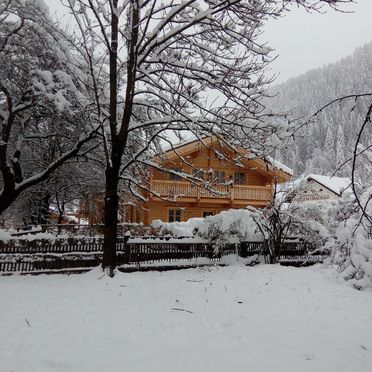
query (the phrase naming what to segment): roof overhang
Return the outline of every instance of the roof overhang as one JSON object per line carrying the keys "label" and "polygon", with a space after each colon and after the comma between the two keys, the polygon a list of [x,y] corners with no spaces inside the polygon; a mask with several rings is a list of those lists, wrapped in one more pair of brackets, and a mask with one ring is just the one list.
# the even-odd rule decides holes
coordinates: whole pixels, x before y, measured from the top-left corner
{"label": "roof overhang", "polygon": [[256,168],[258,172],[267,174],[268,172],[278,183],[290,181],[292,173],[276,166],[274,160],[266,158],[261,158],[254,153],[240,147],[231,145],[227,140],[214,136],[210,136],[174,146],[170,149],[165,151],[161,154],[156,156],[155,160],[159,162],[164,160],[169,161],[176,161],[183,157],[191,154],[194,152],[202,149],[213,150],[214,144],[220,144],[222,143],[227,146],[229,150],[241,157],[240,161],[249,162],[248,168]]}

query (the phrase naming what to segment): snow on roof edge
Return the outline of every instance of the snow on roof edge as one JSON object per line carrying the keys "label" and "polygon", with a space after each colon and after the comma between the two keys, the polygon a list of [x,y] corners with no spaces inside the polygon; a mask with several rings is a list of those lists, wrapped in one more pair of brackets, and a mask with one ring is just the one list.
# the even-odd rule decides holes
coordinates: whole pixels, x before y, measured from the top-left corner
{"label": "snow on roof edge", "polygon": [[292,176],[293,176],[294,173],[293,170],[279,161],[270,157],[268,157],[268,159],[270,163],[273,167],[283,171],[284,172]]}
{"label": "snow on roof edge", "polygon": [[324,176],[324,175],[309,174],[306,178],[307,180],[311,179],[322,185],[338,195],[341,195],[343,191],[344,191],[349,188],[351,184],[351,180],[349,178],[345,177]]}

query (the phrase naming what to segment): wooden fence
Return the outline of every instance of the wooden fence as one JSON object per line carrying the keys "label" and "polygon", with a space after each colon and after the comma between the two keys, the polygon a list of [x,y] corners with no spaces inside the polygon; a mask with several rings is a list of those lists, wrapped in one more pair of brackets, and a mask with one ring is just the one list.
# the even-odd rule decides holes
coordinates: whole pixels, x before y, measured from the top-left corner
{"label": "wooden fence", "polygon": [[[29,241],[20,239],[0,243],[0,272],[4,273],[19,272],[63,271],[82,271],[99,265],[102,259],[103,238],[86,238],[80,239],[70,238],[68,239],[44,240],[33,240]],[[218,263],[223,256],[236,253],[242,257],[250,257],[256,255],[267,255],[267,245],[263,242],[242,242],[238,244],[228,244],[218,250],[210,243],[196,242],[182,242],[183,239],[167,241],[167,238],[162,239],[138,239],[134,242],[129,241],[125,238],[117,238],[117,253],[119,265],[141,265],[155,262],[159,265],[170,264],[180,260],[187,260],[191,263],[193,259],[208,258],[211,263]],[[309,255],[309,247],[302,242],[294,241],[288,241],[283,247],[281,259],[296,262],[304,262]],[[313,254],[313,261],[322,261],[322,255],[318,254],[316,260]]]}

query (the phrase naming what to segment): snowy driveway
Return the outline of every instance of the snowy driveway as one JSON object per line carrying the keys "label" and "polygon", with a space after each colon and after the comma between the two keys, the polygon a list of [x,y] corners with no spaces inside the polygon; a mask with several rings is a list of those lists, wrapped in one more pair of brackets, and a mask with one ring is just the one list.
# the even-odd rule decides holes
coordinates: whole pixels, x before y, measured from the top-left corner
{"label": "snowy driveway", "polygon": [[263,265],[250,268],[238,265],[223,268],[197,269],[159,273],[155,272],[126,274],[120,273],[112,280],[106,279],[98,269],[83,275],[56,275],[0,277],[0,372],[72,371],[83,372],[125,371],[130,372],[241,372],[301,372],[305,371],[330,372],[372,372],[372,291],[359,292],[336,278],[331,270],[318,267],[296,269],[286,267]]}

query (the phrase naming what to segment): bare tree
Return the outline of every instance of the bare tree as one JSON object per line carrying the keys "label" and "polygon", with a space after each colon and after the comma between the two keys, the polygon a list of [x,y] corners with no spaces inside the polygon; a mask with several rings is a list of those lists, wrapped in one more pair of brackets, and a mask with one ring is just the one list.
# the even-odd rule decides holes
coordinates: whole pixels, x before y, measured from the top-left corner
{"label": "bare tree", "polygon": [[279,262],[280,256],[283,246],[285,240],[289,235],[292,222],[292,217],[288,210],[285,206],[288,201],[284,198],[278,198],[278,192],[277,185],[276,185],[271,203],[261,212],[261,221],[258,225],[261,229],[263,234],[267,237],[268,250],[270,263],[275,264]]}
{"label": "bare tree", "polygon": [[[177,133],[190,132],[203,143],[203,136],[215,135],[228,146],[227,140],[234,145],[238,144],[246,148],[253,148],[259,153],[267,152],[280,137],[280,128],[267,123],[261,98],[267,83],[273,79],[264,77],[264,70],[270,60],[270,49],[257,41],[260,28],[268,18],[280,16],[292,2],[308,9],[316,9],[326,3],[333,7],[350,0],[296,0],[290,1],[206,0],[202,2],[194,0],[181,1],[133,0],[124,1],[66,0],[68,7],[76,22],[75,38],[69,41],[79,49],[91,75],[91,84],[95,88],[96,114],[102,124],[102,131],[106,161],[105,224],[105,236],[103,265],[111,276],[116,264],[116,251],[115,247],[118,206],[118,189],[120,179],[126,180],[130,189],[144,188],[143,182],[131,174],[134,165],[154,166],[148,155],[148,150],[158,150],[159,140],[172,130]],[[142,141],[141,148],[128,146],[137,140]]]}

